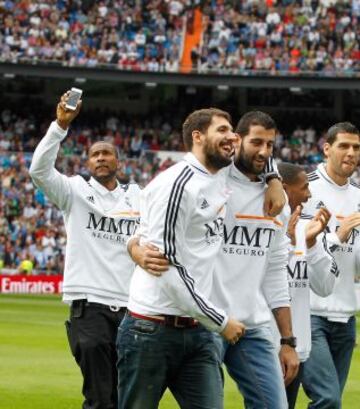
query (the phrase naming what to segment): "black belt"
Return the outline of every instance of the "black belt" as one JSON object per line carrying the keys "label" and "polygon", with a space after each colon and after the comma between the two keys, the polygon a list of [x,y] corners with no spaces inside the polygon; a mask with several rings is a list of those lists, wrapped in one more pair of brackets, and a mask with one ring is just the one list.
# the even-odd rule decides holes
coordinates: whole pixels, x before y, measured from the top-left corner
{"label": "black belt", "polygon": [[121,312],[125,313],[127,309],[126,307],[121,307],[113,305],[101,304],[103,303],[90,302],[85,299],[81,299],[79,300],[75,300],[71,303],[75,308],[78,306],[82,305],[84,307],[91,307],[100,308],[112,311],[113,312]]}

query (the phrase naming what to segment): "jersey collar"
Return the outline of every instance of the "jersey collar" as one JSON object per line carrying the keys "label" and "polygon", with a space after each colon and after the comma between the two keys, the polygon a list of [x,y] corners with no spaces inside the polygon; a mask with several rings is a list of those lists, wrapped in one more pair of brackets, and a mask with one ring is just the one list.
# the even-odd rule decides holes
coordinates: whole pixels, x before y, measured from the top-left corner
{"label": "jersey collar", "polygon": [[265,184],[264,179],[260,177],[258,181],[253,181],[249,179],[249,178],[236,167],[234,163],[232,163],[229,167],[229,173],[232,178],[238,181],[243,183],[244,182],[250,183]]}
{"label": "jersey collar", "polygon": [[318,165],[318,169],[319,173],[327,182],[331,184],[335,187],[339,189],[344,189],[345,191],[349,185],[350,181],[349,177],[346,184],[341,186],[334,182],[328,174],[326,170],[326,163],[322,163]]}
{"label": "jersey collar", "polygon": [[117,180],[117,187],[113,190],[111,191],[109,190],[95,179],[96,178],[91,177],[89,181],[89,183],[97,192],[103,196],[110,194],[110,195],[115,197],[119,195],[121,190],[121,186]]}
{"label": "jersey collar", "polygon": [[189,152],[184,156],[184,160],[190,164],[193,167],[200,172],[209,176],[212,176],[212,174],[207,170],[205,166],[201,164],[199,160],[197,159],[193,153]]}

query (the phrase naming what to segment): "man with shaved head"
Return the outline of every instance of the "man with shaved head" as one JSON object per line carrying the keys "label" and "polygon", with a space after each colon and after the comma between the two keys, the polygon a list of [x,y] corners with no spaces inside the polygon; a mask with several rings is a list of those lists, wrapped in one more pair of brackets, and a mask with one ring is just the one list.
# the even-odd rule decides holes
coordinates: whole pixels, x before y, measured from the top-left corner
{"label": "man with shaved head", "polygon": [[35,150],[30,170],[30,174],[36,186],[43,190],[49,199],[63,211],[67,235],[67,241],[63,288],[63,301],[70,305],[70,316],[66,326],[70,348],[82,372],[83,380],[84,409],[117,409],[117,379],[115,342],[118,326],[122,319],[127,306],[130,278],[135,267],[127,254],[126,245],[128,237],[132,235],[139,215],[138,208],[139,188],[136,184],[120,185],[116,176],[119,166],[117,149],[110,143],[103,141],[96,142],[89,148],[87,165],[91,178],[87,181],[79,175],[68,177],[58,172],[54,167],[61,141],[65,138],[70,124],[78,114],[81,106],[81,101],[74,112],[65,107],[68,96],[66,92],[57,106],[56,118]]}

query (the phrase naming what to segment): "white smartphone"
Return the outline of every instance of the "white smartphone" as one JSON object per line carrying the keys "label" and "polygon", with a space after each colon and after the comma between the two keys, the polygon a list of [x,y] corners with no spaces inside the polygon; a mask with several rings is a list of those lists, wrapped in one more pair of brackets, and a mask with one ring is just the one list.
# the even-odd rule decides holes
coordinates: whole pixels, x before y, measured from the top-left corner
{"label": "white smartphone", "polygon": [[79,100],[80,100],[83,91],[80,89],[74,87],[72,88],[71,88],[69,96],[65,106],[68,109],[73,111],[76,110],[77,105]]}

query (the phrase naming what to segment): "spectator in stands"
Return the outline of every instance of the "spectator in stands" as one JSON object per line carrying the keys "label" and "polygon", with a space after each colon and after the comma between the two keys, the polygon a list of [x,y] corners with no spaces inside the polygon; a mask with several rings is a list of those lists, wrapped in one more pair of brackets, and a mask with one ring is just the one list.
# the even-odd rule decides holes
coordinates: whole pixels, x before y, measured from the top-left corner
{"label": "spectator in stands", "polygon": [[20,262],[18,269],[19,274],[30,275],[31,275],[34,267],[34,264],[32,260],[31,261],[31,256],[27,256],[29,257],[25,259]]}

